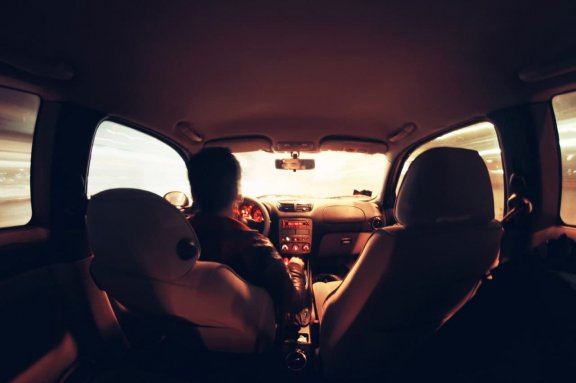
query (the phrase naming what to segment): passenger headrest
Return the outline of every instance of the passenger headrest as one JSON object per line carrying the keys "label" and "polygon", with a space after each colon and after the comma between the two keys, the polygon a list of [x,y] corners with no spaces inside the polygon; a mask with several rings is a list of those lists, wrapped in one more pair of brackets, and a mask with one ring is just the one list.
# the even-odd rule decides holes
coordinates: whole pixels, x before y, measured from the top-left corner
{"label": "passenger headrest", "polygon": [[181,212],[162,198],[147,191],[132,189],[114,189],[101,192],[90,199],[86,217],[88,235],[91,249],[94,255],[94,264],[105,267],[162,280],[173,280],[180,277],[190,270],[200,255],[199,242],[193,229]]}
{"label": "passenger headrest", "polygon": [[490,222],[494,217],[493,197],[491,183],[485,163],[476,151],[464,149],[443,147],[430,149],[416,158],[410,166],[401,185],[396,204],[395,212],[397,221],[407,226],[455,223],[468,223],[473,224]]}

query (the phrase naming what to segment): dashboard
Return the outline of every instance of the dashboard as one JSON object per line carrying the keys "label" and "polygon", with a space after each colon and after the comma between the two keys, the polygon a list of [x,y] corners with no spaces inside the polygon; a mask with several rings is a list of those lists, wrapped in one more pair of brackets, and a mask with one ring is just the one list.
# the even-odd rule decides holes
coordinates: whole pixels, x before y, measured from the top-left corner
{"label": "dashboard", "polygon": [[282,254],[309,254],[311,251],[313,222],[312,219],[306,218],[283,218],[279,220],[279,239],[280,245],[279,249]]}
{"label": "dashboard", "polygon": [[[304,257],[327,258],[337,257],[356,256],[361,252],[372,232],[385,224],[380,206],[374,201],[369,201],[354,199],[307,199],[307,200],[266,197],[255,201],[250,197],[237,207],[239,216],[246,221],[261,223],[269,216],[270,222],[270,229],[268,236],[283,256],[291,256],[296,255]],[[266,213],[262,212],[261,207],[267,209]]]}

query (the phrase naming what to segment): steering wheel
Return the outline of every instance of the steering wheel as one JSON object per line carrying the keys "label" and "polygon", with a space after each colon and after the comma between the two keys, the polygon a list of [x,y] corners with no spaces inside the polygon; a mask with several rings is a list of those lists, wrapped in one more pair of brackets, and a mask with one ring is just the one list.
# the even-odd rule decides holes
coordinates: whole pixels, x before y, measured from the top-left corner
{"label": "steering wheel", "polygon": [[271,221],[269,213],[266,207],[261,202],[254,198],[248,197],[244,197],[244,201],[239,205],[248,204],[252,204],[254,209],[255,208],[260,210],[262,214],[262,221],[258,222],[250,218],[246,219],[246,222],[249,227],[260,232],[263,236],[268,236],[270,229]]}

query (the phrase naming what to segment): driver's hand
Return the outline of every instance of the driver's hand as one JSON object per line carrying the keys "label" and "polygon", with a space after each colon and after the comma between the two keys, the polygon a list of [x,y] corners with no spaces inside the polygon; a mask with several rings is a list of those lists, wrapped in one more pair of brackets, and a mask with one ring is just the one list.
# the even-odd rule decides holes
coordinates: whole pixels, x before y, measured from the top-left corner
{"label": "driver's hand", "polygon": [[306,304],[306,278],[304,270],[304,262],[301,258],[297,257],[292,257],[288,263],[287,267],[294,287],[294,292],[292,306],[294,312],[299,312]]}
{"label": "driver's hand", "polygon": [[289,263],[290,265],[291,263],[301,265],[299,266],[303,267],[305,263],[304,263],[303,259],[302,259],[299,257],[293,256],[295,257],[290,258]]}

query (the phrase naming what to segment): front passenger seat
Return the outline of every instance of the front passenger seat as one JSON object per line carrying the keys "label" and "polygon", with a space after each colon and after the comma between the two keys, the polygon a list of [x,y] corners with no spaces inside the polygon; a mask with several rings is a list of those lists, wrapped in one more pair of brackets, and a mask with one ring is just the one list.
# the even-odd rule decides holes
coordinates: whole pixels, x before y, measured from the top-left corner
{"label": "front passenger seat", "polygon": [[91,271],[96,284],[130,313],[134,316],[149,318],[157,325],[155,330],[173,333],[177,329],[176,338],[198,341],[188,346],[195,348],[200,347],[207,350],[240,353],[256,353],[264,351],[272,345],[275,337],[275,314],[272,299],[266,291],[245,281],[226,265],[198,260],[200,249],[194,229],[178,210],[162,198],[147,191],[132,189],[111,189],[91,197],[86,218],[90,246],[94,255]]}
{"label": "front passenger seat", "polygon": [[[355,265],[341,284],[324,302],[316,300],[322,314],[320,325],[320,356],[325,376],[332,378],[360,378],[394,369],[472,297],[484,276],[497,264],[502,227],[495,219],[491,184],[486,166],[476,151],[453,148],[435,148],[421,154],[411,165],[400,188],[395,209],[398,224],[374,232]],[[315,290],[320,291],[320,285],[315,285]]]}

